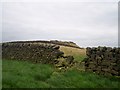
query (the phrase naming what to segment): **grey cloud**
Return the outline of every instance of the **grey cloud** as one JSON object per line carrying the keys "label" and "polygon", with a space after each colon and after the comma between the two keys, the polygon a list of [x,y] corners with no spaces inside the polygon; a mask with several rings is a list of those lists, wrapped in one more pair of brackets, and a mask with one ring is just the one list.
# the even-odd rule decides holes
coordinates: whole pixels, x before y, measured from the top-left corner
{"label": "grey cloud", "polygon": [[116,46],[117,44],[117,3],[79,3],[76,2],[72,3],[68,2],[64,3],[59,3],[55,2],[47,3],[43,2],[39,3],[23,3],[25,2],[18,3],[12,2],[14,3],[4,3],[3,8],[3,32],[2,30],[3,36],[3,41],[20,40],[24,40],[43,39],[48,40],[52,39],[67,40],[71,40],[78,43],[81,47],[81,44],[83,47],[88,45],[95,46],[99,45]]}
{"label": "grey cloud", "polygon": [[3,2],[118,2],[120,0],[24,0],[18,1],[20,0],[0,0]]}

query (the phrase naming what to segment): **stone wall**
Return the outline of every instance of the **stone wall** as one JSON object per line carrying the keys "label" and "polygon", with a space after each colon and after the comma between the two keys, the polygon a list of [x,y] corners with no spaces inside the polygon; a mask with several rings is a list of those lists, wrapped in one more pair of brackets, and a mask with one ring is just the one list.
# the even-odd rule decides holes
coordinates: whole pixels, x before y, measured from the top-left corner
{"label": "stone wall", "polygon": [[67,58],[65,57],[63,52],[59,50],[59,46],[48,44],[50,45],[46,44],[42,45],[41,44],[31,43],[27,43],[21,42],[17,43],[17,42],[12,43],[8,42],[10,43],[3,43],[2,46],[2,56],[3,60],[5,59],[12,60],[10,59],[17,60],[25,60],[30,61],[36,63],[45,63],[54,64],[58,63],[58,59],[61,58],[65,58],[66,62],[67,60]]}
{"label": "stone wall", "polygon": [[103,47],[93,48],[89,48],[89,46],[86,50],[87,58],[85,60],[85,70],[88,71],[93,72],[104,75],[111,75],[120,76],[120,48]]}
{"label": "stone wall", "polygon": [[38,40],[36,41],[19,41],[9,42],[12,43],[37,43],[50,44],[58,45],[71,47],[76,48],[83,49],[81,48],[77,45],[75,45],[77,44],[73,42],[61,41],[56,40],[46,41]]}

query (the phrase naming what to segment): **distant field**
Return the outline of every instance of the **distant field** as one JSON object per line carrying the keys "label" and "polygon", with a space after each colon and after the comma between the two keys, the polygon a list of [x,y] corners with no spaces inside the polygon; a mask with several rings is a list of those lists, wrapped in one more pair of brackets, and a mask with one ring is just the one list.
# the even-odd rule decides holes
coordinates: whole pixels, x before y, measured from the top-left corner
{"label": "distant field", "polygon": [[64,46],[60,46],[60,50],[64,52],[66,56],[67,55],[72,55],[76,61],[82,61],[86,56],[86,49],[81,49],[70,47]]}
{"label": "distant field", "polygon": [[[74,48],[76,47],[71,47],[67,46],[59,45],[60,47],[60,51],[63,51],[66,56],[68,55],[72,55],[76,61],[82,61],[86,56],[86,49],[84,48],[85,49]],[[33,43],[36,44],[47,45],[48,44],[49,46],[49,43]],[[55,45],[53,44],[52,44],[50,45]]]}
{"label": "distant field", "polygon": [[106,77],[97,75],[93,73],[89,73],[76,70],[77,69],[72,69],[65,72],[61,72],[55,69],[53,66],[45,64],[34,64],[29,62],[23,61],[25,62],[21,61],[3,60],[2,63],[3,69],[2,73],[3,77],[2,78],[3,88],[117,88],[120,83],[116,77]]}

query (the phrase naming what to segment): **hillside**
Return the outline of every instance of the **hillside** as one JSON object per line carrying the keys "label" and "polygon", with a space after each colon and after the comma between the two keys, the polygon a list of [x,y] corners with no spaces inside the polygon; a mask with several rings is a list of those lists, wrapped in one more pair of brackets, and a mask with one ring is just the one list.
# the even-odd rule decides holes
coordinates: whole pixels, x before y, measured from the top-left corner
{"label": "hillside", "polygon": [[84,48],[80,48],[77,44],[73,42],[63,41],[59,41],[55,40],[47,41],[37,40],[39,41],[19,41],[7,42],[5,43],[12,44],[38,44],[36,45],[40,44],[38,45],[50,46],[48,45],[52,46],[50,45],[54,46],[55,45],[60,46],[60,49],[59,50],[63,52],[64,52],[65,56],[69,55],[73,56],[76,61],[82,61],[86,56],[86,49]]}
{"label": "hillside", "polygon": [[60,46],[60,51],[63,51],[66,56],[68,55],[72,55],[76,61],[82,61],[86,56],[86,49],[84,48],[85,49],[80,49],[72,47],[64,46]]}
{"label": "hillside", "polygon": [[[2,65],[3,65],[2,69],[3,76],[2,78],[3,88],[118,88],[119,81],[117,80],[118,78],[113,76],[109,76],[97,75],[98,74],[87,71],[89,72],[86,71],[86,66],[87,66],[86,62],[84,58],[90,54],[95,54],[97,48],[89,49],[91,48],[85,48],[87,49],[81,48],[75,48],[77,47],[75,43],[69,43],[63,42],[45,41],[20,41],[18,42],[11,42],[3,43],[2,46]],[[98,50],[104,51],[101,46],[100,48],[99,46]],[[117,48],[113,51],[118,53],[118,52]],[[88,51],[90,52],[91,49],[93,53],[88,53]],[[108,50],[112,50],[109,47]],[[93,66],[93,64],[89,67]],[[80,61],[84,60],[83,61],[83,62]],[[94,57],[93,60],[94,62]]]}
{"label": "hillside", "polygon": [[118,86],[120,83],[117,79],[118,78],[112,77],[106,77],[94,74],[94,73],[83,72],[75,69],[72,69],[65,72],[60,72],[56,70],[53,66],[46,64],[34,64],[29,62],[21,61],[4,60],[3,63],[3,68],[2,72],[3,74],[2,80],[3,88],[57,88],[55,89],[62,88],[97,88],[118,88]]}

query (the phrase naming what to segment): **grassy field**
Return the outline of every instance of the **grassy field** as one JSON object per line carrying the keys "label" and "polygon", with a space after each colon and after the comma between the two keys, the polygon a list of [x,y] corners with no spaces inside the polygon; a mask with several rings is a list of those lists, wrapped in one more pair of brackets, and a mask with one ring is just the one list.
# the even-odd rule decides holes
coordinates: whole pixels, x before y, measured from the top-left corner
{"label": "grassy field", "polygon": [[[0,73],[0,90],[2,87],[2,73]],[[2,72],[2,60],[0,58],[0,72]]]}
{"label": "grassy field", "polygon": [[90,73],[79,71],[75,69],[71,69],[65,72],[61,72],[56,70],[53,66],[45,64],[35,64],[28,62],[7,60],[3,60],[2,63],[3,69],[2,73],[3,77],[2,78],[3,88],[117,88],[120,83],[116,77],[106,77],[97,75],[93,73]]}
{"label": "grassy field", "polygon": [[82,61],[86,56],[86,49],[81,49],[70,47],[64,46],[60,46],[60,50],[64,52],[65,55],[72,55],[74,57],[75,61]]}

